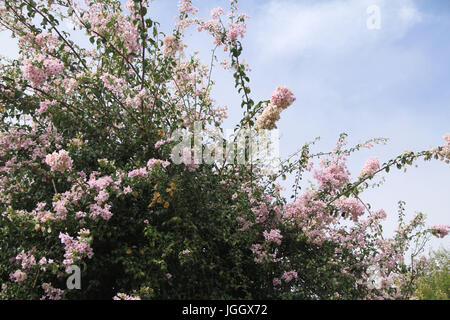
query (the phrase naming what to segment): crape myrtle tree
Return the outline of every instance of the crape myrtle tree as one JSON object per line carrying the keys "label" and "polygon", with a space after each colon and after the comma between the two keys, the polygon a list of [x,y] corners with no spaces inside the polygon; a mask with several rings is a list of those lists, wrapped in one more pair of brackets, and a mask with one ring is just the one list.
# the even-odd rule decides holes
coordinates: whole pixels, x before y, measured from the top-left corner
{"label": "crape myrtle tree", "polygon": [[[129,0],[126,4],[111,0],[2,0],[0,6],[0,26],[18,39],[19,59],[2,58],[0,74],[0,278],[2,299],[321,299],[413,299],[417,279],[425,270],[426,260],[420,255],[429,236],[445,237],[449,226],[426,227],[423,213],[406,222],[403,202],[399,206],[399,226],[391,238],[384,237],[381,225],[387,214],[381,209],[374,209],[359,198],[362,192],[375,184],[374,177],[393,168],[403,169],[419,160],[439,159],[448,163],[450,158],[450,135],[445,135],[443,145],[430,150],[404,153],[384,163],[375,158],[369,158],[358,176],[352,179],[346,165],[346,158],[357,150],[384,143],[385,139],[372,139],[354,146],[346,146],[346,134],[341,134],[333,151],[313,153],[311,149],[315,141],[299,147],[299,151],[283,161],[276,172],[266,173],[263,162],[240,163],[234,158],[209,163],[196,161],[194,155],[208,148],[208,142],[175,150],[180,140],[172,137],[174,132],[181,129],[191,132],[198,123],[202,129],[220,128],[227,111],[211,98],[211,65],[203,65],[195,54],[188,54],[183,39],[185,30],[193,28],[211,35],[216,49],[224,50],[229,58],[221,64],[233,73],[236,89],[242,96],[243,119],[236,125],[235,133],[246,130],[273,131],[282,111],[294,103],[294,96],[287,86],[278,86],[267,100],[254,102],[249,84],[248,67],[241,59],[241,42],[246,30],[246,15],[238,12],[237,1],[232,1],[228,12],[216,7],[208,19],[197,18],[197,9],[187,0],[178,3],[179,15],[172,33],[165,35],[148,15],[151,5],[148,0]],[[278,180],[290,174],[296,177],[291,199],[283,198]],[[89,46],[78,45],[65,30],[68,22],[91,42]],[[67,279],[74,266],[80,267],[81,289],[69,289]],[[316,183],[301,189],[304,173],[310,173]]]}

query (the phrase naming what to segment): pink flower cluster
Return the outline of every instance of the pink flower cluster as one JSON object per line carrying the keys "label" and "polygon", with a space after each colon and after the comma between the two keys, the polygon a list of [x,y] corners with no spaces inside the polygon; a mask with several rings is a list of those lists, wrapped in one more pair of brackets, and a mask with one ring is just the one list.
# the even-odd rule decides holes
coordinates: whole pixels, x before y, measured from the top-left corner
{"label": "pink flower cluster", "polygon": [[60,240],[65,246],[65,251],[63,264],[67,266],[67,267],[79,260],[84,256],[86,256],[90,259],[93,255],[93,251],[90,245],[89,234],[90,234],[89,230],[85,229],[81,229],[78,233],[77,240],[65,233],[60,233],[59,236]]}
{"label": "pink flower cluster", "polygon": [[24,63],[24,77],[30,82],[33,87],[38,87],[44,83],[46,79],[46,75],[45,71],[38,67],[33,65],[31,61],[25,58]]}
{"label": "pink flower cluster", "polygon": [[183,13],[187,13],[196,14],[198,11],[198,9],[192,5],[191,0],[180,0],[178,6],[178,10]]}
{"label": "pink flower cluster", "polygon": [[63,65],[62,61],[59,60],[54,58],[47,58],[49,59],[45,59],[43,63],[45,70],[46,74],[50,76],[54,76],[59,74],[62,73],[64,65]]}
{"label": "pink flower cluster", "polygon": [[53,171],[58,171],[62,173],[66,171],[72,172],[72,165],[73,161],[70,157],[67,151],[63,150],[58,151],[60,152],[53,152],[52,154],[48,154],[46,157],[45,161],[50,167],[52,172]]}
{"label": "pink flower cluster", "polygon": [[158,159],[151,158],[147,163],[147,167],[140,168],[133,170],[128,173],[128,178],[139,177],[144,178],[148,177],[148,173],[153,170],[153,169],[156,164],[160,164],[163,168],[165,168],[171,164],[169,163],[171,162]]}
{"label": "pink flower cluster", "polygon": [[288,87],[284,86],[278,86],[272,94],[271,98],[270,103],[264,105],[262,113],[258,117],[256,121],[256,129],[262,129],[271,130],[277,128],[276,123],[280,119],[280,115],[282,111],[291,105],[296,99],[291,91]]}
{"label": "pink flower cluster", "polygon": [[45,81],[48,76],[54,76],[59,74],[63,72],[64,65],[61,61],[55,58],[47,58],[43,56],[38,56],[38,62],[42,62],[43,68],[41,68],[35,65],[28,59],[24,59],[24,71],[23,76],[29,81],[33,87],[38,87],[42,85]]}
{"label": "pink flower cluster", "polygon": [[167,138],[169,139],[162,139],[156,142],[155,144],[155,148],[159,148],[163,145],[167,143],[171,142],[171,138]]}
{"label": "pink flower cluster", "polygon": [[251,250],[254,255],[255,255],[254,262],[260,264],[266,261],[267,262],[273,261],[275,257],[273,254],[269,254],[263,247],[262,245],[258,244],[254,244],[251,246]]}
{"label": "pink flower cluster", "polygon": [[45,100],[41,102],[40,103],[40,107],[37,112],[41,114],[47,111],[49,105],[54,105],[56,104],[56,100],[48,101],[50,100]]}
{"label": "pink flower cluster", "polygon": [[278,108],[285,109],[291,105],[296,99],[293,94],[291,90],[288,87],[284,86],[278,86],[272,94],[270,101],[270,102],[278,107]]}
{"label": "pink flower cluster", "polygon": [[16,262],[22,263],[21,264],[22,269],[29,269],[36,265],[36,260],[35,258],[30,252],[26,253],[22,250],[15,258]]}
{"label": "pink flower cluster", "polygon": [[144,168],[139,168],[131,171],[128,173],[128,177],[131,178],[136,177],[140,177],[144,178],[148,177],[148,173],[147,168],[143,167]]}
{"label": "pink flower cluster", "polygon": [[379,171],[380,165],[379,160],[376,158],[370,158],[368,159],[367,159],[360,173],[360,177],[364,176],[373,175],[378,169]]}
{"label": "pink flower cluster", "polygon": [[352,217],[352,220],[356,222],[357,221],[359,217],[363,215],[365,211],[365,208],[363,204],[358,199],[354,198],[342,198],[337,201],[337,205],[340,209],[341,211],[344,215],[344,217],[348,217],[349,213]]}
{"label": "pink flower cluster", "polygon": [[50,300],[60,300],[62,295],[64,292],[64,290],[52,287],[51,283],[43,283],[42,286],[43,291],[44,289],[45,295],[41,297],[41,300],[49,299]]}
{"label": "pink flower cluster", "polygon": [[[95,3],[90,5],[88,9],[84,11],[82,19],[85,24],[89,23],[94,35],[98,34],[102,35],[109,32],[107,25],[113,22],[115,27],[115,31],[113,41],[118,41],[122,43],[129,53],[135,53],[139,51],[140,47],[138,42],[139,34],[136,28],[127,16],[120,14],[109,13],[104,10],[101,3]],[[127,5],[129,9],[133,8],[129,5]]]}
{"label": "pink flower cluster", "polygon": [[220,16],[224,14],[224,12],[222,8],[220,7],[216,7],[218,8],[213,8],[211,11],[211,15],[212,19],[219,19]]}
{"label": "pink flower cluster", "polygon": [[450,230],[450,226],[442,225],[436,225],[430,228],[430,229],[433,234],[437,237],[439,238],[443,238],[448,234]]}
{"label": "pink flower cluster", "polygon": [[13,273],[10,274],[10,279],[14,281],[19,283],[25,281],[27,278],[27,274],[22,271],[18,269]]}
{"label": "pink flower cluster", "polygon": [[293,271],[290,271],[284,272],[281,278],[287,283],[291,282],[293,279],[297,279],[298,277],[298,276],[297,272],[292,270]]}
{"label": "pink flower cluster", "polygon": [[180,41],[173,35],[167,35],[167,36],[163,38],[163,54],[165,57],[169,57],[175,55],[178,50],[180,50],[181,46]]}
{"label": "pink flower cluster", "polygon": [[228,23],[229,29],[226,35],[228,40],[234,42],[238,37],[239,35],[242,39],[243,38],[246,31],[246,24],[242,22],[237,22],[239,23]]}
{"label": "pink flower cluster", "polygon": [[331,163],[323,164],[322,169],[314,171],[313,176],[318,182],[319,189],[335,190],[341,187],[349,182],[349,173],[346,164],[343,162],[332,161]]}
{"label": "pink flower cluster", "polygon": [[282,235],[280,234],[280,230],[278,229],[274,229],[269,232],[267,231],[262,232],[267,242],[273,242],[279,245],[281,244]]}
{"label": "pink flower cluster", "polygon": [[155,165],[158,164],[159,164],[164,168],[168,167],[171,164],[169,163],[171,162],[158,159],[153,159],[153,158],[149,160],[148,159],[147,166],[150,171],[152,171]]}

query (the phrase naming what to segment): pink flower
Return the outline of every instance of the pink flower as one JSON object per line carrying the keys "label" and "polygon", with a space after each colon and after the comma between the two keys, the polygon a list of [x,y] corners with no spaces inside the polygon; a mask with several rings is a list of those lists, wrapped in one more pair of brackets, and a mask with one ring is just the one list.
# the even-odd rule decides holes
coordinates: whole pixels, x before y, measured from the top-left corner
{"label": "pink flower", "polygon": [[181,12],[195,14],[198,12],[198,9],[192,5],[191,0],[180,0],[178,7],[179,12]]}
{"label": "pink flower", "polygon": [[349,173],[345,164],[346,163],[336,163],[334,162],[326,166],[320,170],[314,170],[313,177],[318,180],[320,190],[321,189],[336,189],[341,187],[349,182]]}
{"label": "pink flower", "polygon": [[263,234],[267,242],[273,242],[279,245],[281,244],[282,235],[280,234],[280,230],[276,229],[274,229],[269,232],[265,231],[264,230]]}
{"label": "pink flower", "polygon": [[27,59],[25,59],[24,64],[24,77],[30,82],[33,87],[38,87],[44,83],[46,79],[46,75],[45,71],[33,65],[31,61]]}
{"label": "pink flower", "polygon": [[174,35],[169,35],[163,38],[163,55],[167,57],[175,55],[178,50],[180,50],[181,47],[180,42]]}
{"label": "pink flower", "polygon": [[298,275],[296,271],[287,271],[289,272],[284,272],[284,273],[281,278],[287,283],[291,282],[293,279],[297,279],[298,277]]}
{"label": "pink flower", "polygon": [[63,150],[58,151],[60,152],[53,152],[53,153],[46,156],[45,162],[50,166],[52,172],[53,171],[58,171],[62,173],[66,171],[72,171],[72,164],[73,162],[69,155],[67,151]]}
{"label": "pink flower", "polygon": [[124,188],[123,192],[124,194],[128,194],[132,192],[132,188],[129,186],[128,186]]}
{"label": "pink flower", "polygon": [[284,86],[278,86],[272,94],[270,102],[278,107],[282,109],[285,109],[291,105],[296,99],[293,94],[291,90],[288,87]]}
{"label": "pink flower", "polygon": [[34,256],[30,253],[26,253],[22,250],[16,257],[16,261],[21,262],[21,265],[23,269],[29,269],[33,266],[36,265],[36,261]]}
{"label": "pink flower", "polygon": [[63,264],[69,266],[83,257],[86,256],[90,259],[93,257],[93,251],[90,246],[89,237],[90,232],[86,229],[81,229],[78,233],[77,240],[65,233],[60,232],[59,236],[61,243],[65,245],[65,251]]}
{"label": "pink flower", "polygon": [[276,286],[280,286],[282,283],[280,279],[278,278],[274,278],[273,281],[273,285]]}
{"label": "pink flower", "polygon": [[430,228],[430,229],[433,235],[434,235],[439,238],[443,238],[448,234],[450,230],[450,226],[440,225],[436,225]]}
{"label": "pink flower", "polygon": [[51,300],[60,300],[61,298],[61,296],[64,292],[64,290],[59,289],[52,287],[50,283],[44,283],[43,282],[42,287],[45,293],[45,295],[41,297],[41,300],[47,299],[47,298]]}
{"label": "pink flower", "polygon": [[280,118],[280,114],[282,110],[282,109],[271,103],[267,104],[264,104],[263,110],[259,116],[257,118],[256,123],[256,127],[257,129],[261,129],[272,130],[277,128],[276,123]]}
{"label": "pink flower", "polygon": [[337,201],[337,205],[340,209],[345,215],[347,218],[348,214],[352,214],[352,219],[353,221],[357,221],[359,216],[363,215],[365,210],[364,206],[358,199],[354,198],[342,198]]}
{"label": "pink flower", "polygon": [[222,8],[218,7],[217,8],[213,8],[211,11],[211,17],[214,19],[218,19],[221,14],[222,16],[224,12]]}
{"label": "pink flower", "polygon": [[443,138],[447,143],[448,144],[450,144],[450,133],[448,133],[444,135]]}
{"label": "pink flower", "polygon": [[27,278],[27,274],[18,269],[14,273],[10,274],[10,279],[20,283],[21,282],[25,281]]}
{"label": "pink flower", "polygon": [[63,64],[60,60],[53,58],[48,58],[44,60],[43,64],[45,68],[46,73],[51,76],[57,75],[61,73],[63,70],[64,65]]}
{"label": "pink flower", "polygon": [[172,278],[172,274],[168,273],[166,273],[166,277],[167,279],[171,279]]}
{"label": "pink flower", "polygon": [[164,161],[159,159],[155,159],[151,158],[147,163],[147,166],[151,172],[156,164],[161,164],[162,167],[165,168],[170,165],[170,162],[168,161]]}
{"label": "pink flower", "polygon": [[41,102],[40,103],[40,108],[38,109],[38,113],[42,114],[43,113],[47,111],[49,105],[55,105],[56,103],[56,101],[55,100],[49,101],[50,100],[46,100]]}
{"label": "pink flower", "polygon": [[128,173],[128,177],[130,178],[137,177],[141,177],[146,178],[148,175],[147,169],[144,167],[145,168],[141,168],[133,170]]}
{"label": "pink flower", "polygon": [[239,23],[228,23],[228,24],[230,28],[227,33],[227,39],[230,41],[234,42],[238,37],[239,35],[242,39],[243,38],[246,31],[246,24],[242,22],[237,22]]}
{"label": "pink flower", "polygon": [[376,158],[371,158],[367,159],[360,173],[360,177],[368,175],[372,175],[375,174],[376,171],[379,170],[380,166],[379,160]]}

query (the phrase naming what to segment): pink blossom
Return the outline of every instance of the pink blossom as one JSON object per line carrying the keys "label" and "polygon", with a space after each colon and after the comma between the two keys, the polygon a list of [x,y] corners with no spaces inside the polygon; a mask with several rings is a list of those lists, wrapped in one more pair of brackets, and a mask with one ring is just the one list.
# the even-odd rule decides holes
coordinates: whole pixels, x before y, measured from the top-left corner
{"label": "pink blossom", "polygon": [[16,270],[14,273],[10,274],[10,279],[20,283],[21,282],[25,281],[27,278],[27,274],[23,272],[20,270]]}
{"label": "pink blossom", "polygon": [[269,232],[265,231],[264,230],[263,234],[267,242],[273,242],[279,245],[281,244],[282,235],[280,234],[280,230],[276,229],[274,229]]}
{"label": "pink blossom", "polygon": [[379,160],[376,158],[371,158],[367,159],[360,173],[360,177],[368,175],[371,175],[375,174],[376,171],[379,170],[380,166]]}
{"label": "pink blossom", "polygon": [[296,271],[287,271],[289,272],[284,272],[284,273],[281,278],[287,283],[291,282],[293,279],[297,279],[298,277],[298,275]]}
{"label": "pink blossom", "polygon": [[198,9],[192,5],[191,0],[180,0],[178,6],[178,10],[181,12],[195,14],[198,12]]}
{"label": "pink blossom", "polygon": [[33,65],[31,61],[25,58],[24,63],[24,77],[30,82],[33,87],[38,87],[44,83],[46,79],[46,76],[45,71]]}
{"label": "pink blossom", "polygon": [[170,162],[168,161],[164,161],[159,159],[155,159],[151,158],[147,163],[147,166],[151,172],[156,164],[161,164],[162,167],[165,168],[170,165]]}
{"label": "pink blossom", "polygon": [[132,188],[129,186],[128,186],[124,188],[123,191],[124,194],[128,194],[132,192]]}
{"label": "pink blossom", "polygon": [[59,60],[54,58],[48,58],[44,60],[43,64],[45,68],[45,72],[49,75],[52,76],[60,74],[63,70],[64,65],[63,65],[62,61]]}
{"label": "pink blossom", "polygon": [[280,286],[282,283],[280,279],[278,278],[274,278],[273,281],[273,285],[276,286]]}
{"label": "pink blossom", "polygon": [[163,55],[167,57],[175,55],[178,50],[180,50],[181,47],[180,42],[174,35],[167,35],[167,36],[163,38]]}
{"label": "pink blossom", "polygon": [[433,234],[434,235],[439,238],[443,238],[448,234],[450,230],[450,226],[442,225],[436,225],[430,228],[430,229]]}
{"label": "pink blossom", "polygon": [[49,299],[52,300],[60,300],[62,295],[64,292],[64,290],[52,287],[51,283],[44,283],[43,282],[42,287],[45,293],[45,295],[41,297],[41,300]]}
{"label": "pink blossom", "polygon": [[288,87],[284,86],[278,86],[272,94],[270,102],[278,107],[282,109],[285,109],[291,105],[296,99],[293,94],[291,90]]}
{"label": "pink blossom", "polygon": [[218,7],[217,8],[213,8],[211,11],[211,17],[214,19],[218,19],[219,17],[220,16],[224,14],[224,12],[222,8]]}
{"label": "pink blossom", "polygon": [[337,205],[344,214],[345,212],[345,216],[348,216],[348,214],[351,214],[352,218],[353,221],[357,221],[359,216],[363,215],[365,211],[365,207],[364,206],[358,199],[354,198],[342,198],[337,201]]}
{"label": "pink blossom", "polygon": [[147,169],[144,167],[145,168],[141,168],[133,170],[128,173],[128,176],[129,178],[138,177],[146,178],[148,175]]}
{"label": "pink blossom", "polygon": [[242,39],[243,38],[246,31],[246,24],[242,22],[237,22],[239,23],[228,23],[229,29],[227,33],[227,39],[230,41],[234,42],[238,37],[239,35]]}
{"label": "pink blossom", "polygon": [[90,245],[89,240],[89,236],[90,232],[86,229],[81,229],[78,233],[77,240],[65,233],[60,232],[59,236],[61,243],[65,245],[65,252],[64,256],[65,260],[62,262],[67,266],[69,266],[83,257],[86,256],[90,259],[93,255],[93,251]]}
{"label": "pink blossom", "polygon": [[38,113],[42,114],[43,113],[47,111],[49,105],[55,105],[56,103],[56,101],[55,100],[49,101],[50,100],[46,100],[41,102],[40,103],[40,108],[38,109]]}
{"label": "pink blossom", "polygon": [[58,171],[62,173],[66,171],[72,171],[72,164],[73,162],[69,155],[67,151],[63,150],[58,151],[60,152],[53,152],[53,153],[46,156],[45,162],[50,166],[52,172],[53,171]]}
{"label": "pink blossom", "polygon": [[21,265],[23,269],[29,269],[35,265],[36,265],[36,261],[35,258],[30,252],[26,253],[22,250],[15,258],[17,262],[21,262]]}
{"label": "pink blossom", "polygon": [[333,162],[318,170],[314,170],[313,177],[318,180],[320,190],[321,189],[330,189],[332,190],[337,189],[349,182],[349,173],[346,166],[343,162],[339,163]]}
{"label": "pink blossom", "polygon": [[270,103],[268,104],[263,104],[263,110],[256,120],[256,129],[261,129],[272,130],[277,128],[276,123],[280,118],[280,113],[283,110],[274,104]]}

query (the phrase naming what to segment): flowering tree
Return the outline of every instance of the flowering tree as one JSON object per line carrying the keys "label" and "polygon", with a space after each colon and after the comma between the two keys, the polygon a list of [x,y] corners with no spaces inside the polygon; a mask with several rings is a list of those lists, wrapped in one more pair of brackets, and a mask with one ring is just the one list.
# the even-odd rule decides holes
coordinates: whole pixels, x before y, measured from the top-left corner
{"label": "flowering tree", "polygon": [[[368,159],[359,176],[352,180],[345,161],[352,152],[386,141],[375,139],[346,148],[346,135],[342,134],[331,152],[311,153],[312,141],[281,163],[279,171],[266,173],[263,162],[238,161],[239,155],[249,159],[248,143],[243,149],[214,154],[225,161],[199,162],[195,156],[212,146],[208,141],[181,146],[174,133],[182,129],[192,132],[195,126],[223,131],[220,126],[226,115],[226,108],[217,106],[211,96],[211,66],[203,66],[196,55],[186,55],[183,37],[186,29],[193,26],[211,35],[215,45],[229,54],[229,61],[222,64],[233,72],[236,88],[242,95],[243,118],[235,128],[236,135],[247,130],[274,130],[283,110],[294,104],[295,98],[287,86],[278,86],[267,101],[252,101],[247,66],[241,62],[242,47],[239,39],[245,35],[247,15],[238,12],[237,1],[232,1],[228,15],[220,8],[213,9],[209,19],[196,18],[197,9],[187,0],[179,2],[179,18],[172,33],[166,36],[146,13],[151,7],[147,0],[129,0],[124,7],[116,0],[22,0],[3,0],[0,7],[0,25],[19,38],[19,59],[3,59],[0,71],[0,107],[2,114],[0,129],[0,297],[4,299],[130,299],[153,298],[159,299],[260,298],[339,299],[411,298],[418,278],[426,267],[426,261],[419,257],[428,238],[432,235],[443,237],[450,231],[448,226],[425,227],[423,214],[419,214],[410,222],[404,221],[404,205],[399,204],[399,226],[393,238],[384,238],[381,224],[387,215],[382,209],[374,210],[359,197],[376,175],[394,168],[401,169],[420,159],[450,160],[450,135],[444,136],[445,144],[432,150],[405,153],[381,165],[377,158]],[[74,42],[60,26],[66,20],[88,37],[91,46],[86,48]],[[296,176],[291,199],[282,198],[277,180],[288,174]],[[81,268],[81,290],[70,290],[66,280],[74,266]],[[302,191],[300,182],[305,171],[310,171],[317,183]]]}

